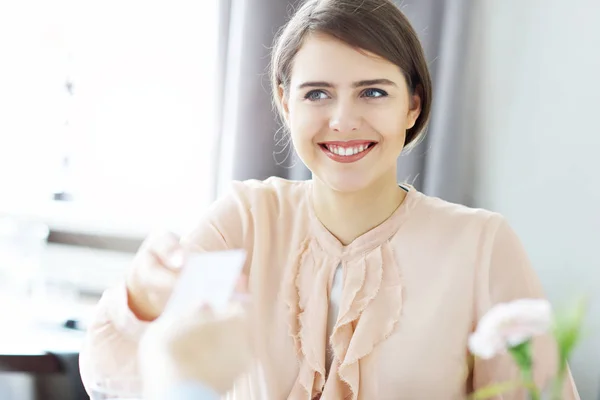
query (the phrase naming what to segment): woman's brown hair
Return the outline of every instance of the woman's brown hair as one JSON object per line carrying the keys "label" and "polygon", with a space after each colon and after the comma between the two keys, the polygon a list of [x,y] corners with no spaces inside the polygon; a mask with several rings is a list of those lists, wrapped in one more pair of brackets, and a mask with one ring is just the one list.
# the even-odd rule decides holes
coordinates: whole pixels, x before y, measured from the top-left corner
{"label": "woman's brown hair", "polygon": [[355,48],[375,54],[397,65],[403,73],[411,94],[417,93],[421,100],[421,112],[415,124],[406,134],[406,146],[416,144],[423,133],[429,118],[432,96],[432,83],[423,49],[415,31],[408,20],[398,7],[388,0],[308,0],[297,11],[277,36],[272,54],[270,73],[274,100],[281,115],[282,110],[279,98],[279,87],[284,87],[284,92],[288,92],[291,76],[293,60],[307,35],[313,33],[320,33],[334,37]]}

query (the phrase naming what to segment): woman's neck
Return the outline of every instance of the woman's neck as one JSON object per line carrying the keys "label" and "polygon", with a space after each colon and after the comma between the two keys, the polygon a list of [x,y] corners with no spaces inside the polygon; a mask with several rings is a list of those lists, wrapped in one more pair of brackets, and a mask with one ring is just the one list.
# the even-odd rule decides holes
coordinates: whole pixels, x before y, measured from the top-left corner
{"label": "woman's neck", "polygon": [[395,173],[393,177],[384,177],[370,186],[358,192],[346,193],[334,191],[321,181],[315,178],[313,183],[313,204],[317,218],[343,245],[348,245],[357,238],[386,221],[404,200],[407,192],[398,186]]}

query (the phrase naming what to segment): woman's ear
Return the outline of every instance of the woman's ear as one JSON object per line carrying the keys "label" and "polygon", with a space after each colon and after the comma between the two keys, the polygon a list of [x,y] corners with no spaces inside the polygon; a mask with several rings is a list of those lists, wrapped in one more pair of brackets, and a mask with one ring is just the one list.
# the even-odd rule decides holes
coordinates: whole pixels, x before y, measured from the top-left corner
{"label": "woman's ear", "polygon": [[406,130],[411,129],[415,124],[421,112],[422,106],[421,94],[422,92],[422,88],[419,84],[410,96],[409,107],[407,118],[407,125]]}
{"label": "woman's ear", "polygon": [[289,118],[289,98],[287,94],[283,85],[279,85],[278,88],[278,99],[283,116],[286,124],[288,124]]}

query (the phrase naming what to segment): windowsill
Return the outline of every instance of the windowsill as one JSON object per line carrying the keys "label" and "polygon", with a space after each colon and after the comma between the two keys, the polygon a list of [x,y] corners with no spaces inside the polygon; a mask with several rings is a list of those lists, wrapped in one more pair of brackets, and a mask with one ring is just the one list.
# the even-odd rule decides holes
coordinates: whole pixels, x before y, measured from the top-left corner
{"label": "windowsill", "polygon": [[125,215],[114,210],[109,213],[105,210],[88,207],[72,202],[65,202],[48,200],[46,201],[13,203],[4,202],[0,203],[0,215],[9,215],[37,220],[48,225],[51,231],[55,231],[106,236],[115,236],[136,239],[143,238],[151,228],[133,214]]}
{"label": "windowsill", "polygon": [[43,262],[43,270],[55,279],[69,282],[81,292],[98,295],[108,288],[115,285],[123,280],[127,269],[130,265],[134,254],[67,245],[50,243],[45,252]]}
{"label": "windowsill", "polygon": [[6,215],[39,221],[47,225],[50,231],[48,241],[52,243],[96,249],[110,250],[130,253],[136,251],[149,229],[139,225],[123,225],[123,221],[127,221],[129,218],[120,218],[114,214],[109,217],[91,211],[72,203],[49,200],[45,202],[13,204],[9,206],[5,202],[0,209],[0,215]]}
{"label": "windowsill", "polygon": [[7,215],[37,220],[47,225],[50,230],[49,242],[125,252],[135,252],[148,233],[156,229],[169,230],[179,234],[191,227],[204,208],[201,204],[194,210],[182,213],[181,208],[177,209],[179,214],[185,214],[185,224],[174,219],[170,208],[160,209],[156,207],[152,209],[137,207],[133,204],[120,203],[113,206],[108,205],[94,207],[75,202],[55,201],[51,200],[32,202],[9,202],[5,200],[0,202],[0,217]]}

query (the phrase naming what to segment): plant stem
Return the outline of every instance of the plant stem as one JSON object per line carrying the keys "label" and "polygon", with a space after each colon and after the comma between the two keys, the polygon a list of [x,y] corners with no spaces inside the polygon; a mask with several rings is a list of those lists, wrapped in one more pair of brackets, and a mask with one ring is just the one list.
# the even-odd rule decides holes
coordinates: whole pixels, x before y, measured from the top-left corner
{"label": "plant stem", "polygon": [[562,367],[561,370],[558,375],[554,380],[552,383],[552,400],[561,400],[562,396],[562,390],[564,378],[564,373]]}
{"label": "plant stem", "polygon": [[527,384],[527,386],[529,393],[530,400],[540,400],[540,396],[539,389],[537,388],[533,379],[532,369],[530,368],[523,368],[522,371],[522,375],[524,380]]}

